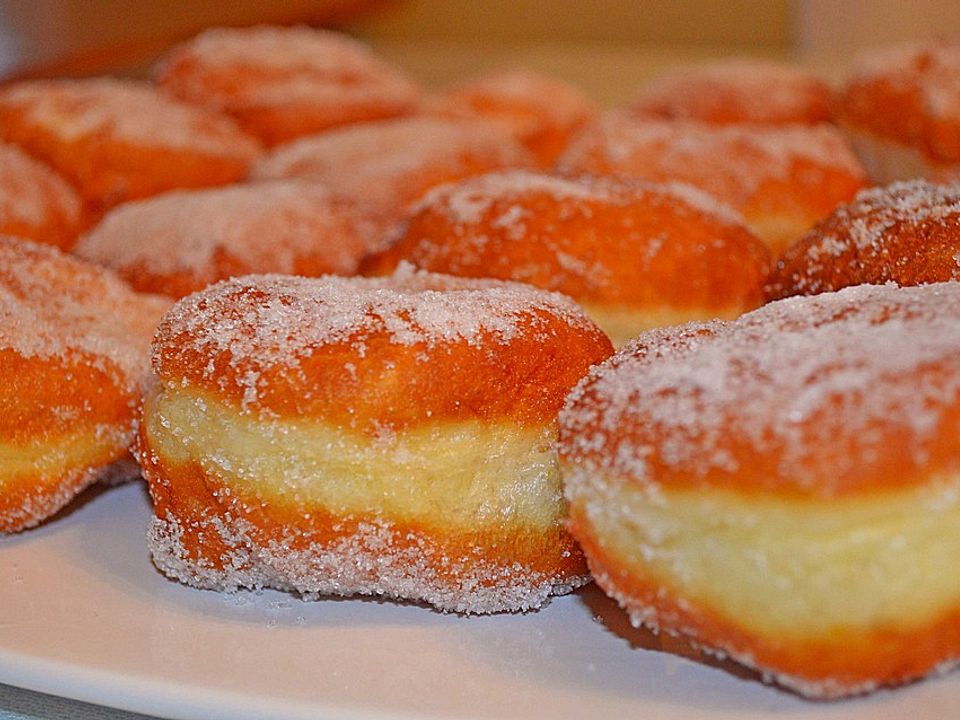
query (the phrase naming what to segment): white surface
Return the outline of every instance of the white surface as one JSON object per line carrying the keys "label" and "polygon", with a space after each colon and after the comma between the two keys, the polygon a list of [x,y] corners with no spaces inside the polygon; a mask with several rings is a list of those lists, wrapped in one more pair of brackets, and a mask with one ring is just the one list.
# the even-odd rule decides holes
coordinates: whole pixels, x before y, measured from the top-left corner
{"label": "white surface", "polygon": [[537,614],[475,618],[442,615],[422,607],[353,600],[304,601],[274,592],[223,595],[190,589],[164,579],[150,564],[143,540],[150,510],[143,488],[130,485],[103,492],[38,530],[0,540],[0,683],[172,718],[290,718],[550,718],[737,719],[782,717],[834,720],[953,717],[960,700],[960,672],[863,699],[836,703],[812,703],[729,672],[654,650],[656,640],[627,626],[620,611],[593,588],[559,600]]}

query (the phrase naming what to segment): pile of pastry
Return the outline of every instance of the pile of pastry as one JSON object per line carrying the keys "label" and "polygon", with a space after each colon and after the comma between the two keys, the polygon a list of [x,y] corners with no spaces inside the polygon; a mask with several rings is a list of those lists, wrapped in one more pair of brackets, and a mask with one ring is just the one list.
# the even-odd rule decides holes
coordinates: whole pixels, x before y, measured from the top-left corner
{"label": "pile of pastry", "polygon": [[960,456],[960,184],[960,42],[915,43],[863,56],[840,93],[797,68],[755,60],[731,60],[674,71],[655,80],[624,106],[602,113],[576,87],[523,70],[488,76],[432,95],[350,38],[308,28],[211,30],[167,53],[147,81],[105,79],[22,81],[0,90],[0,533],[18,533],[49,519],[94,481],[143,476],[156,509],[148,540],[156,567],[188,585],[217,590],[272,587],[311,596],[377,595],[462,613],[528,611],[593,579],[640,624],[745,664],[808,697],[841,697],[912,680],[960,662]]}

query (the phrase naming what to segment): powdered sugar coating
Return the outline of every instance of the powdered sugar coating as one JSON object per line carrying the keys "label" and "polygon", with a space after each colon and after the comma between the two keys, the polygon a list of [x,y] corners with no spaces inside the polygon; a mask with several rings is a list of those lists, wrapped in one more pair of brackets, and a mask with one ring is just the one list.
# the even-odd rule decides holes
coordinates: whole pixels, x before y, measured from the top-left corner
{"label": "powdered sugar coating", "polygon": [[[465,343],[475,347],[507,345],[521,332],[536,332],[538,313],[547,314],[591,334],[598,332],[575,303],[563,295],[541,291],[518,283],[463,279],[417,271],[404,263],[392,277],[375,279],[334,277],[308,278],[274,275],[253,275],[221,282],[180,301],[161,322],[154,345],[154,366],[164,379],[180,354],[211,358],[226,357],[229,367],[244,369],[235,381],[240,384],[245,406],[257,401],[262,390],[261,372],[280,367],[295,370],[315,349],[339,343],[362,358],[372,337],[384,337],[389,343],[407,346],[423,344],[427,349],[450,343]],[[220,383],[223,369],[211,361],[203,377]],[[421,362],[429,363],[429,355],[424,355]]]}
{"label": "powdered sugar coating", "polygon": [[[620,113],[612,113],[583,131],[558,161],[558,170],[566,172],[611,172],[654,180],[675,180],[689,183],[740,209],[748,208],[765,184],[772,182],[793,186],[798,197],[811,196],[821,205],[820,196],[827,192],[817,174],[826,171],[846,175],[858,186],[863,184],[865,174],[842,135],[834,128],[826,125],[773,127],[745,126],[714,126],[690,120],[661,120],[632,118]],[[806,173],[795,173],[798,161],[810,165]],[[846,197],[829,202],[830,207]]]}
{"label": "powdered sugar coating", "polygon": [[74,252],[81,257],[120,271],[137,287],[155,278],[160,292],[164,277],[181,274],[186,278],[170,291],[185,285],[188,293],[223,278],[219,271],[225,261],[232,273],[271,272],[291,274],[304,271],[307,264],[318,267],[321,273],[352,274],[362,258],[378,241],[379,224],[350,204],[335,199],[323,187],[295,181],[280,181],[206,190],[173,192],[142,201],[121,205],[109,212],[101,223],[80,240]]}
{"label": "powdered sugar coating", "polygon": [[[261,546],[251,538],[254,534],[243,520],[227,525],[214,515],[203,529],[221,539],[231,551],[220,570],[193,559],[182,544],[183,525],[174,515],[154,519],[148,534],[148,544],[155,564],[167,575],[194,587],[223,591],[265,587],[298,592],[308,597],[364,595],[425,602],[443,611],[476,614],[535,610],[547,604],[551,596],[565,594],[589,582],[589,576],[553,577],[518,565],[506,567],[480,561],[481,548],[476,548],[477,558],[451,558],[430,538],[407,535],[405,548],[398,542],[399,532],[389,521],[374,519],[358,525],[355,533],[342,535],[333,545],[305,544],[295,528],[288,531],[289,540]],[[445,578],[436,568],[445,567]],[[293,543],[306,549],[293,550]]]}
{"label": "powdered sugar coating", "polygon": [[561,416],[561,454],[573,459],[579,468],[568,481],[568,494],[581,493],[596,470],[655,488],[660,484],[678,482],[736,487],[740,484],[822,497],[874,487],[879,483],[920,482],[928,463],[956,465],[958,453],[953,442],[960,384],[960,284],[945,283],[920,287],[860,286],[812,297],[792,298],[772,303],[731,322],[694,323],[647,333],[591,372],[570,395]]}
{"label": "powdered sugar coating", "polygon": [[380,104],[384,109],[380,116],[388,116],[411,110],[419,99],[421,93],[414,83],[374,55],[366,45],[339,33],[300,26],[286,28],[261,26],[249,28],[217,28],[208,30],[173,50],[159,66],[156,73],[161,84],[179,96],[196,101],[207,102],[225,111],[242,113],[252,108],[329,107],[332,115],[354,105]]}
{"label": "powdered sugar coating", "polygon": [[79,222],[82,208],[80,200],[75,191],[58,175],[14,146],[0,143],[0,232],[13,233],[41,242],[50,242],[62,247],[69,244]]}
{"label": "powdered sugar coating", "polygon": [[960,279],[960,185],[939,185],[918,179],[860,191],[851,203],[838,206],[834,213],[789,249],[780,260],[767,294],[774,298],[798,294],[813,294],[835,290],[851,285],[892,281],[905,285]]}
{"label": "powdered sugar coating", "polygon": [[920,150],[924,155],[942,164],[960,161],[960,39],[950,38],[905,43],[866,52],[857,58],[845,89],[842,106],[842,120],[853,126]]}
{"label": "powdered sugar coating", "polygon": [[149,339],[159,318],[169,305],[168,301],[135,293],[124,283],[106,271],[65,255],[50,247],[37,245],[14,238],[0,236],[0,348],[10,348],[23,358],[70,359],[78,353],[110,375],[117,375],[117,381],[128,392],[135,392],[147,378]]}
{"label": "powdered sugar coating", "polygon": [[416,117],[363,124],[300,140],[282,147],[256,164],[251,172],[254,179],[298,178],[322,183],[338,194],[364,202],[386,211],[401,212],[431,187],[442,182],[502,167],[530,165],[532,161],[528,153],[504,131],[481,122],[457,121],[426,117]]}
{"label": "powdered sugar coating", "polygon": [[179,149],[217,155],[254,157],[258,151],[257,143],[239,132],[228,119],[173,100],[145,83],[107,78],[80,80],[44,80],[17,83],[0,91],[0,107],[22,110],[24,123],[49,133],[63,142],[73,142],[99,135],[141,147]]}
{"label": "powdered sugar coating", "polygon": [[826,84],[799,68],[783,63],[757,58],[735,57],[666,72],[649,83],[629,105],[632,112],[663,117],[690,118],[723,124],[742,122],[781,124],[793,122],[812,124],[829,121],[831,113],[831,92]]}

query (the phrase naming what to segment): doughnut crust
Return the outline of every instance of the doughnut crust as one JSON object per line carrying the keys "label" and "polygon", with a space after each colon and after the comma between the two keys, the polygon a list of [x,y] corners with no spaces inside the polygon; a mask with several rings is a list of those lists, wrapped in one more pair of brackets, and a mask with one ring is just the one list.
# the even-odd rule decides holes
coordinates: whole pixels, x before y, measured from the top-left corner
{"label": "doughnut crust", "polygon": [[364,44],[338,33],[304,27],[285,28],[264,26],[249,28],[214,28],[173,49],[159,65],[155,74],[160,86],[180,99],[209,106],[232,116],[244,130],[258,138],[269,147],[339,126],[410,114],[418,107],[422,91],[402,73],[375,56]]}
{"label": "doughnut crust", "polygon": [[574,534],[581,543],[597,582],[629,612],[634,623],[685,636],[705,648],[760,670],[768,678],[811,698],[841,697],[906,682],[952,667],[960,658],[960,577],[944,570],[960,550],[960,325],[960,284],[944,283],[918,287],[866,286],[772,303],[733,322],[695,323],[648,333],[590,373],[571,394],[560,417],[561,466]]}
{"label": "doughnut crust", "polygon": [[60,253],[54,248],[0,235],[0,375],[5,379],[0,385],[0,533],[10,533],[34,526],[60,509],[81,490],[99,478],[118,472],[118,462],[127,458],[133,435],[134,416],[149,371],[148,352],[151,335],[169,303],[156,297],[138,295],[108,272]]}
{"label": "doughnut crust", "polygon": [[656,78],[646,86],[628,106],[630,112],[638,115],[665,118],[688,118],[721,125],[744,123],[775,125],[797,124],[814,125],[830,121],[832,117],[833,96],[828,84],[792,65],[756,58],[729,58],[694,66],[677,68]]}
{"label": "doughnut crust", "polygon": [[512,70],[488,76],[454,87],[433,99],[429,110],[443,116],[467,119],[486,119],[502,127],[526,147],[535,156],[538,167],[549,168],[564,149],[573,135],[598,114],[597,108],[579,89],[558,80],[527,70]]}
{"label": "doughnut crust", "polygon": [[406,213],[408,206],[436,185],[504,167],[533,165],[533,158],[519,143],[502,129],[484,122],[427,117],[413,117],[369,123],[332,131],[283,146],[261,160],[253,167],[252,176],[256,180],[293,178],[322,184],[338,195],[365,204],[387,216],[398,218]]}
{"label": "doughnut crust", "polygon": [[220,283],[181,301],[162,323],[154,347],[154,367],[161,384],[146,403],[139,441],[139,456],[157,511],[150,542],[155,563],[164,573],[194,586],[216,589],[268,586],[308,593],[382,596],[427,602],[443,610],[478,613],[531,609],[586,581],[583,559],[565,530],[555,454],[556,414],[566,393],[591,365],[610,354],[609,341],[568,299],[517,284],[471,281],[413,272],[405,266],[393,277],[381,280],[250,276]]}
{"label": "doughnut crust", "polygon": [[564,178],[522,170],[505,170],[438,187],[420,201],[399,241],[370,265],[376,272],[390,272],[400,259],[431,271],[470,277],[492,277],[523,282],[569,295],[581,304],[618,346],[653,326],[718,317],[734,317],[759,305],[770,264],[769,252],[736,214],[697,189],[677,184],[658,184],[626,179],[584,176]]}
{"label": "doughnut crust", "polygon": [[69,250],[73,245],[79,232],[83,217],[83,209],[81,201],[74,189],[52,170],[24,153],[16,146],[0,143],[0,235],[12,235]]}
{"label": "doughnut crust", "polygon": [[738,210],[757,235],[766,242],[775,256],[818,221],[829,214],[838,203],[849,201],[865,184],[865,174],[840,132],[829,126],[767,126],[739,125],[717,126],[690,120],[662,120],[633,118],[616,112],[584,130],[557,162],[563,172],[612,173],[636,177],[654,182],[677,181],[692,184]]}
{"label": "doughnut crust", "polygon": [[771,300],[797,295],[810,295],[860,284],[880,284],[891,282],[904,286],[960,279],[960,185],[936,185],[924,180],[914,180],[861,191],[852,202],[841,206],[788,249],[778,261],[767,288],[767,297]]}
{"label": "doughnut crust", "polygon": [[67,178],[96,211],[126,201],[146,197],[166,190],[226,184],[244,177],[252,160],[259,154],[259,143],[240,131],[229,119],[214,112],[176,102],[149,85],[134,81],[99,78],[95,79],[26,81],[0,89],[0,139],[17,144]]}
{"label": "doughnut crust", "polygon": [[76,245],[76,255],[114,270],[138,290],[176,297],[184,296],[222,279],[260,271],[311,276],[327,274],[355,274],[362,258],[378,243],[382,223],[346,200],[337,199],[322,187],[296,181],[281,181],[193,191],[178,191],[115,207]]}
{"label": "doughnut crust", "polygon": [[872,180],[879,184],[914,178],[919,176],[938,181],[960,180],[960,88],[955,81],[960,69],[960,41],[954,38],[907,43],[871,51],[858,57],[842,94],[839,115],[840,124],[848,133]]}

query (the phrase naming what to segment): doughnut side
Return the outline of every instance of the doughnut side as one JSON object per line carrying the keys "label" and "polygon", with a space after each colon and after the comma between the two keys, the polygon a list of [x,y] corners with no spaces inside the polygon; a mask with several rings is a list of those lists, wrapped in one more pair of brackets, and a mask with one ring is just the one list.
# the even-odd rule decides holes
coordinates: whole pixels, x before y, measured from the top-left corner
{"label": "doughnut side", "polygon": [[854,150],[864,167],[870,180],[877,184],[884,184],[921,177],[940,182],[954,182],[960,179],[960,163],[942,162],[930,157],[921,150],[892,138],[880,136],[865,129],[846,124],[844,130]]}
{"label": "doughnut side", "polygon": [[88,357],[76,357],[67,360],[24,357],[12,349],[2,349],[0,353],[0,376],[7,378],[0,391],[0,533],[15,532],[35,525],[58,510],[84,488],[104,473],[109,465],[126,457],[132,440],[134,412],[139,397],[121,386],[116,370]]}
{"label": "doughnut side", "polygon": [[541,606],[551,594],[565,592],[587,581],[582,557],[563,525],[564,511],[556,465],[555,422],[521,426],[506,419],[496,422],[441,420],[374,437],[316,418],[256,417],[203,391],[167,384],[147,402],[138,451],[157,508],[150,546],[159,569],[188,584],[217,590],[268,586],[308,593],[343,595],[365,594],[424,601],[446,611],[477,613],[525,610]]}
{"label": "doughnut side", "polygon": [[734,319],[750,308],[742,305],[689,307],[653,306],[640,309],[619,304],[590,301],[580,301],[584,311],[610,339],[615,348],[622,347],[642,333],[652,329],[680,325],[692,321],[718,319]]}
{"label": "doughnut side", "polygon": [[688,637],[705,649],[758,669],[768,678],[812,698],[835,698],[907,682],[948,668],[960,661],[960,577],[945,571],[960,551],[960,473],[930,476],[922,486],[868,492],[833,500],[801,500],[768,493],[743,493],[736,490],[644,487],[611,474],[587,473],[561,459],[563,475],[571,505],[571,529],[583,547],[597,582],[628,611],[633,622]]}

